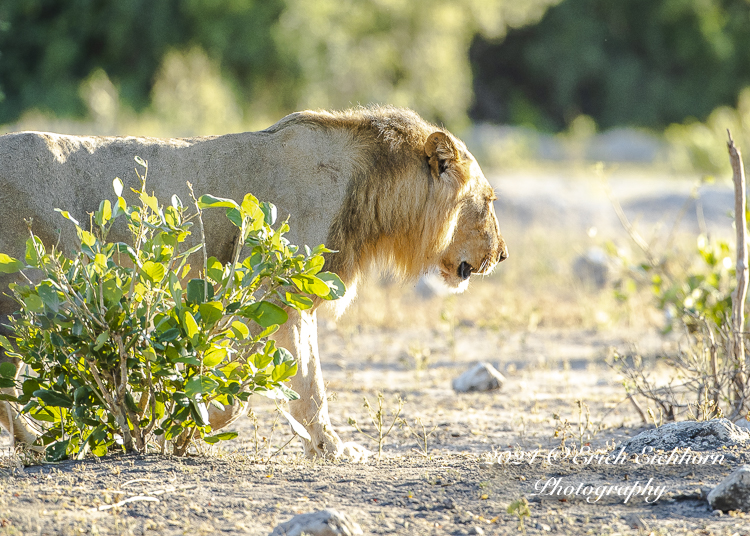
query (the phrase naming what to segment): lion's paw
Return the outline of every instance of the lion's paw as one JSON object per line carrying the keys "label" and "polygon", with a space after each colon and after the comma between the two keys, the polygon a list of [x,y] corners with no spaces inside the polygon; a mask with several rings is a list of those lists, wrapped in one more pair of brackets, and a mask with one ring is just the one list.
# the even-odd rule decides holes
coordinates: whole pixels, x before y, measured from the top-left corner
{"label": "lion's paw", "polygon": [[355,442],[347,442],[342,444],[342,458],[343,458],[353,463],[364,463],[367,459],[373,455],[373,452]]}
{"label": "lion's paw", "polygon": [[321,458],[329,460],[343,460],[358,463],[364,462],[372,453],[367,449],[354,442],[343,442],[335,431],[329,426],[323,426],[315,430],[311,430],[312,441],[305,441],[305,453],[308,458]]}

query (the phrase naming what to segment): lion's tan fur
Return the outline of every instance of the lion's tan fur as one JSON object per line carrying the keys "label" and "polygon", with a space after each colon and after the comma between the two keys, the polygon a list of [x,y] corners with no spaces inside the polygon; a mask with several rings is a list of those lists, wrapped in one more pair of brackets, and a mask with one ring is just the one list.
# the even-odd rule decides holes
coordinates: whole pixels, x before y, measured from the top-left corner
{"label": "lion's tan fur", "polygon": [[[289,240],[298,245],[324,243],[337,252],[326,255],[326,269],[337,272],[351,290],[346,297],[350,299],[363,272],[376,262],[405,278],[414,278],[427,270],[438,269],[451,287],[463,287],[471,271],[485,273],[507,254],[492,207],[494,194],[474,159],[460,140],[409,111],[390,107],[370,107],[338,112],[298,112],[263,131],[206,138],[176,139],[74,137],[42,133],[20,133],[0,136],[0,205],[4,210],[0,251],[22,259],[27,231],[23,218],[34,218],[34,231],[49,243],[57,241],[56,229],[61,229],[60,242],[65,249],[75,248],[75,235],[54,209],[64,209],[83,222],[102,199],[112,198],[111,180],[118,175],[128,187],[137,185],[133,159],[136,155],[150,162],[147,186],[163,202],[176,193],[184,201],[190,199],[185,182],[190,180],[198,196],[207,193],[241,200],[247,191],[278,206],[281,218],[291,215]],[[295,413],[314,434],[311,452],[341,451],[341,442],[330,428],[317,352],[314,312],[305,312],[279,332],[278,338],[293,348],[302,367],[292,384],[309,400],[297,403]],[[226,261],[236,234],[221,214],[208,211],[205,218],[208,253]],[[0,314],[8,314],[15,308],[12,301],[0,296]],[[0,409],[0,421],[10,429],[7,414],[7,405]],[[13,278],[0,275],[0,287]]]}

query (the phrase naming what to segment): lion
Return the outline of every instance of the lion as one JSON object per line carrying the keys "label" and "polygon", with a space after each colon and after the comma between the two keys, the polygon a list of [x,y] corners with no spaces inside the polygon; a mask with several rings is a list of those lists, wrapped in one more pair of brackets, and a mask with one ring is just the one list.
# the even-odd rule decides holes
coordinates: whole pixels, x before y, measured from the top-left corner
{"label": "lion", "polygon": [[[160,200],[174,194],[189,200],[186,182],[191,182],[197,196],[207,193],[240,200],[248,192],[277,206],[279,215],[290,216],[289,242],[300,246],[324,243],[334,252],[325,254],[325,270],[337,273],[347,287],[346,295],[336,304],[340,315],[356,294],[358,284],[373,263],[384,266],[406,281],[428,272],[438,272],[448,287],[464,291],[472,274],[488,274],[508,255],[493,206],[495,194],[472,154],[458,138],[406,109],[377,106],[337,112],[309,111],[293,113],[263,131],[184,139],[164,139],[129,137],[81,137],[38,132],[20,132],[0,136],[0,206],[4,207],[0,252],[22,259],[28,231],[24,219],[33,218],[33,230],[45,242],[71,251],[77,244],[75,233],[53,209],[62,208],[80,221],[97,209],[99,201],[111,197],[112,179],[119,176],[125,183],[124,192],[141,185],[132,170],[135,155],[149,162],[149,187]],[[365,448],[342,441],[331,424],[318,350],[317,301],[311,310],[290,313],[290,319],[274,336],[278,345],[292,351],[298,362],[298,371],[290,383],[301,399],[290,404],[290,412],[308,431],[312,440],[304,440],[307,456],[359,459],[368,454]],[[203,216],[208,254],[227,262],[237,230],[220,214],[209,211]],[[0,422],[19,442],[32,443],[36,437],[10,402],[0,402]],[[10,315],[17,305],[8,295],[7,286],[16,276],[0,274],[0,315]],[[216,430],[236,419],[241,408],[234,406],[224,413],[212,408],[211,425]]]}

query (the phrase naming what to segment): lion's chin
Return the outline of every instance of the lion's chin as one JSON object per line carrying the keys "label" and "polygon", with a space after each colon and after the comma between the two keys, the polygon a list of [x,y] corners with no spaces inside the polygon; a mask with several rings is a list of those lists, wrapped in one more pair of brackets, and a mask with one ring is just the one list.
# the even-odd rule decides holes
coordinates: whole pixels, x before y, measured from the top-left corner
{"label": "lion's chin", "polygon": [[464,279],[459,278],[456,274],[440,269],[439,271],[440,275],[439,279],[447,291],[454,294],[458,294],[464,292],[468,287],[470,278]]}

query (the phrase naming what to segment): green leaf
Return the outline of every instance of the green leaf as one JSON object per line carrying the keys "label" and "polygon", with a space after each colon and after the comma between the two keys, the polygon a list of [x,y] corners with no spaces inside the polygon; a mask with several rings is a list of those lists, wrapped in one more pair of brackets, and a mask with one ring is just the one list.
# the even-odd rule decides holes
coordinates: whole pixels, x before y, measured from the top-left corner
{"label": "green leaf", "polygon": [[207,276],[215,282],[219,284],[222,280],[224,275],[224,266],[213,256],[208,258],[207,263]]}
{"label": "green leaf", "polygon": [[96,244],[96,238],[93,234],[78,227],[77,229],[77,233],[82,245],[91,248]]}
{"label": "green leaf", "polygon": [[93,349],[96,351],[100,350],[109,339],[110,337],[110,333],[109,331],[105,331],[98,336],[95,342],[94,347]]}
{"label": "green leaf", "polygon": [[226,357],[228,353],[226,347],[217,346],[213,346],[205,352],[203,360],[203,365],[210,368],[214,367],[221,363]]}
{"label": "green leaf", "polygon": [[183,322],[182,323],[186,333],[188,337],[192,340],[198,335],[199,329],[197,324],[193,316],[189,311],[185,311],[182,318]]}
{"label": "green leaf", "polygon": [[59,310],[60,299],[57,291],[48,284],[40,284],[37,288],[37,293],[44,303],[44,305],[54,312],[58,312]]}
{"label": "green leaf", "polygon": [[233,333],[235,338],[240,339],[244,339],[248,337],[250,333],[248,328],[245,323],[238,320],[233,321],[230,329]]}
{"label": "green leaf", "polygon": [[123,187],[123,183],[121,179],[117,176],[113,181],[113,188],[115,193],[118,198],[122,196]]}
{"label": "green leaf", "polygon": [[41,240],[36,235],[27,239],[26,243],[25,260],[28,265],[35,267],[39,267],[39,253],[44,256],[45,252],[45,248]]}
{"label": "green leaf", "polygon": [[205,292],[210,285],[207,285],[203,279],[192,279],[188,282],[187,289],[187,302],[193,304],[201,304],[206,301]]}
{"label": "green leaf", "polygon": [[263,331],[262,332],[258,334],[256,338],[258,339],[262,339],[268,337],[274,333],[278,330],[280,326],[276,324],[275,324],[263,329]]}
{"label": "green leaf", "polygon": [[11,388],[15,386],[15,384],[14,380],[7,378],[0,377],[0,388]]}
{"label": "green leaf", "polygon": [[43,312],[44,308],[44,303],[40,297],[36,294],[30,294],[23,299],[25,307],[28,311],[36,313]]}
{"label": "green leaf", "polygon": [[177,392],[173,393],[172,397],[177,405],[184,407],[188,407],[190,400],[187,394],[178,390]]}
{"label": "green leaf", "polygon": [[45,456],[48,461],[52,462],[56,462],[64,460],[68,458],[67,454],[67,450],[69,443],[70,439],[66,439],[63,441],[58,441],[48,446],[45,450]]}
{"label": "green leaf", "polygon": [[30,398],[34,396],[34,392],[40,389],[40,385],[37,379],[33,378],[27,378],[22,385],[22,391],[24,396]]}
{"label": "green leaf", "polygon": [[58,347],[62,347],[66,344],[64,340],[58,333],[52,332],[50,335],[50,341],[53,345]]}
{"label": "green leaf", "polygon": [[209,302],[203,303],[198,307],[201,317],[201,321],[207,326],[211,326],[223,317],[223,307],[221,302],[215,301],[211,301]]}
{"label": "green leaf", "polygon": [[285,297],[285,301],[291,306],[295,307],[296,309],[303,310],[311,308],[313,304],[312,300],[310,298],[294,293],[286,292]]}
{"label": "green leaf", "polygon": [[291,278],[296,287],[303,292],[321,297],[325,297],[329,294],[330,289],[326,283],[313,275],[303,274],[296,275],[293,275]]}
{"label": "green leaf", "polygon": [[251,356],[251,360],[253,364],[257,370],[261,370],[268,366],[273,360],[273,356],[269,354],[265,353],[256,353]]}
{"label": "green leaf", "polygon": [[288,319],[288,314],[280,307],[272,303],[265,301],[260,301],[241,309],[239,313],[244,317],[253,320],[263,328],[267,328],[275,324],[284,324]]}
{"label": "green leaf", "polygon": [[79,227],[79,223],[76,219],[72,217],[68,211],[64,211],[58,208],[53,209],[62,215],[62,216],[70,221],[76,225],[76,227]]}
{"label": "green leaf", "polygon": [[18,260],[5,254],[0,253],[0,273],[4,273],[9,274],[18,272],[24,268],[24,264]]}
{"label": "green leaf", "polygon": [[204,402],[200,401],[191,401],[190,412],[193,418],[198,426],[206,426],[209,422],[209,417],[208,413],[207,408]]}
{"label": "green leaf", "polygon": [[256,231],[262,228],[265,220],[265,214],[259,205],[257,199],[251,194],[249,193],[245,195],[241,205],[242,214],[250,219],[249,230]]}
{"label": "green leaf", "polygon": [[309,274],[314,275],[321,271],[325,263],[325,259],[320,255],[317,255],[310,258],[306,263],[306,272]]}
{"label": "green leaf", "polygon": [[112,217],[111,204],[109,200],[103,200],[100,204],[98,211],[95,213],[94,217],[95,221],[100,227],[106,225]]}
{"label": "green leaf", "polygon": [[165,271],[165,267],[163,264],[151,261],[147,261],[142,264],[141,273],[146,276],[147,279],[154,283],[158,283],[164,277]]}
{"label": "green leaf", "polygon": [[139,195],[140,199],[143,204],[151,209],[154,213],[159,214],[159,207],[157,197],[149,195],[143,191]]}
{"label": "green leaf", "polygon": [[196,375],[189,380],[185,385],[185,392],[189,398],[194,399],[196,395],[209,393],[218,387],[218,383],[216,381],[205,375]]}
{"label": "green leaf", "polygon": [[146,160],[145,162],[141,157],[136,155],[134,158],[135,161],[140,165],[145,168],[148,168],[148,164]]}
{"label": "green leaf", "polygon": [[180,425],[174,425],[166,432],[164,436],[166,440],[171,440],[179,436],[184,431],[184,427]]}
{"label": "green leaf", "polygon": [[1,335],[0,336],[0,347],[4,348],[11,351],[13,350],[13,347],[10,342],[5,336]]}
{"label": "green leaf", "polygon": [[226,215],[232,224],[239,228],[243,227],[242,226],[242,214],[237,208],[231,208],[226,211]]}
{"label": "green leaf", "polygon": [[124,290],[118,286],[118,283],[116,279],[112,278],[104,282],[102,286],[104,297],[105,303],[111,305],[119,302],[124,294]]}
{"label": "green leaf", "polygon": [[276,365],[286,362],[290,364],[297,362],[294,357],[285,347],[276,347],[273,353],[274,363]]}
{"label": "green leaf", "polygon": [[209,436],[204,436],[203,440],[210,444],[214,444],[220,441],[232,440],[239,436],[237,432],[224,432],[216,434]]}
{"label": "green leaf", "polygon": [[275,205],[269,202],[261,202],[260,205],[261,210],[263,211],[266,224],[270,226],[276,222],[277,216],[277,209]]}
{"label": "green leaf", "polygon": [[200,360],[196,357],[192,355],[188,355],[186,356],[182,356],[171,359],[174,364],[181,363],[197,367],[199,367],[201,364]]}
{"label": "green leaf", "polygon": [[33,395],[46,404],[44,405],[55,407],[71,408],[73,404],[72,398],[60,392],[43,389],[41,389],[34,392]]}
{"label": "green leaf", "polygon": [[233,200],[229,199],[216,197],[211,195],[204,195],[199,198],[198,203],[199,208],[204,209],[204,208],[223,207],[230,208],[239,209],[239,205]]}
{"label": "green leaf", "polygon": [[172,341],[176,339],[180,336],[181,332],[179,328],[171,328],[161,333],[157,337],[157,342],[168,342]]}
{"label": "green leaf", "polygon": [[127,212],[127,203],[122,197],[118,197],[118,199],[115,205],[114,209],[112,213],[112,218],[116,218],[123,214]]}
{"label": "green leaf", "polygon": [[282,382],[295,375],[297,371],[297,362],[292,362],[284,361],[274,367],[272,371],[271,377],[274,382]]}
{"label": "green leaf", "polygon": [[321,272],[317,274],[317,278],[323,281],[330,289],[329,295],[325,296],[325,299],[330,300],[338,299],[344,296],[346,292],[346,288],[343,282],[336,273],[329,272]]}

